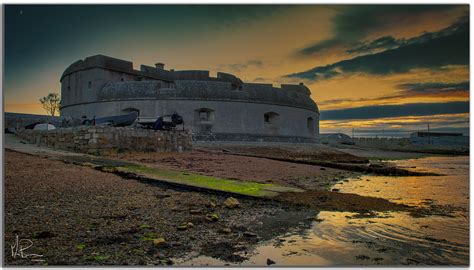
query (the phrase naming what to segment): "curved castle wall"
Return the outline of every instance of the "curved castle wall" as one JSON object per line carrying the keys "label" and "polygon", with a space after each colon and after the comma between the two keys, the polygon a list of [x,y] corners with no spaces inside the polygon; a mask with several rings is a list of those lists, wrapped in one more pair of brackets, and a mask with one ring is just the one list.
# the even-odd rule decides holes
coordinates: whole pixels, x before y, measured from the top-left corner
{"label": "curved castle wall", "polygon": [[282,88],[275,88],[270,84],[261,84],[245,83],[231,74],[219,73],[216,78],[210,77],[207,71],[169,71],[159,68],[142,66],[141,71],[133,70],[131,62],[95,55],[91,61],[87,57],[82,64],[77,62],[67,68],[61,79],[62,87],[62,102],[61,115],[77,118],[85,117],[99,117],[123,114],[131,110],[139,110],[140,119],[155,119],[160,116],[176,112],[184,117],[185,128],[191,130],[196,138],[206,140],[293,141],[302,142],[315,141],[319,135],[319,112],[316,104],[309,97],[310,91],[304,85],[282,85]]}

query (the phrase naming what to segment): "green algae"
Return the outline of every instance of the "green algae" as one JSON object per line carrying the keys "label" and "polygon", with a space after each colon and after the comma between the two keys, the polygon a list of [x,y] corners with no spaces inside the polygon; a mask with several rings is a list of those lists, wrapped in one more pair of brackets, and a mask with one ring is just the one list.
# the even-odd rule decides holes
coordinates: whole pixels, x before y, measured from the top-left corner
{"label": "green algae", "polygon": [[146,176],[146,177],[164,181],[196,187],[209,189],[228,192],[257,197],[272,197],[278,195],[279,192],[295,192],[302,191],[299,189],[280,186],[273,184],[266,184],[249,181],[241,181],[215,177],[202,175],[189,172],[185,172],[138,165],[131,166],[118,167],[119,170]]}

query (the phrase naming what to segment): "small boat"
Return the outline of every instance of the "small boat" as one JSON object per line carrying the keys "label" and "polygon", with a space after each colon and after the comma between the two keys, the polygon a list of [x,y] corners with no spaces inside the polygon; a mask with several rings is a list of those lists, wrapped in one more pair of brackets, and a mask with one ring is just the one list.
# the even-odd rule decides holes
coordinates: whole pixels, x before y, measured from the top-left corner
{"label": "small boat", "polygon": [[33,130],[53,130],[57,128],[53,125],[48,123],[39,123],[34,126]]}
{"label": "small boat", "polygon": [[[133,124],[136,120],[138,116],[138,112],[134,111],[133,112],[123,115],[111,116],[107,117],[95,118],[95,125],[108,125],[116,127],[120,127],[129,126]],[[94,124],[94,120],[90,120],[88,119],[83,121],[83,124],[88,125]]]}

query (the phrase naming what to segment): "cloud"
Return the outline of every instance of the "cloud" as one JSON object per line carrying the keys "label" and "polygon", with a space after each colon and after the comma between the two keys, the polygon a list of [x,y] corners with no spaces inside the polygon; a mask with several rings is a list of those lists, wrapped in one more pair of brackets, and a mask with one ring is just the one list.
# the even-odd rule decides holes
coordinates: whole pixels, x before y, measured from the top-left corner
{"label": "cloud", "polygon": [[353,108],[321,111],[321,120],[334,120],[367,119],[372,119],[392,117],[411,116],[426,116],[440,114],[450,114],[469,113],[469,101],[464,102],[431,103],[417,103],[397,105],[364,106],[364,107]]}
{"label": "cloud", "polygon": [[369,34],[391,26],[395,20],[399,23],[406,20],[410,20],[418,17],[422,14],[428,12],[446,12],[452,9],[460,7],[457,5],[355,5],[353,6],[343,6],[339,8],[339,13],[334,17],[333,22],[334,27],[333,30],[334,34],[332,38],[310,45],[297,51],[297,55],[307,56],[335,47],[342,47],[350,45],[356,45]]}
{"label": "cloud", "polygon": [[252,82],[266,82],[270,80],[263,77],[257,77],[253,79]]}
{"label": "cloud", "polygon": [[469,19],[464,16],[461,20],[446,28],[440,31],[432,33],[426,33],[417,37],[404,42],[405,44],[393,49],[386,50],[381,52],[360,56],[350,59],[344,60],[324,66],[318,66],[305,71],[287,75],[284,77],[305,79],[315,81],[331,78],[346,73],[353,73],[357,72],[378,75],[384,75],[398,73],[405,73],[417,68],[423,68],[436,69],[448,65],[469,65]]}
{"label": "cloud", "polygon": [[398,47],[403,44],[403,41],[401,40],[396,39],[391,36],[385,36],[383,37],[382,37],[366,43],[361,43],[352,49],[347,50],[346,52],[350,54],[354,54],[371,53],[376,50],[383,50],[390,49]]}
{"label": "cloud", "polygon": [[440,99],[452,98],[469,99],[469,81],[463,81],[465,82],[453,83],[436,82],[426,83],[408,83],[400,84],[395,87],[401,90],[391,95],[368,98],[343,98],[326,100],[318,102],[319,107],[342,107],[339,105],[346,105],[350,104],[354,107],[354,104],[361,105],[365,103],[375,104],[378,103],[393,103],[395,102],[402,103],[403,100],[413,98],[442,98]]}
{"label": "cloud", "polygon": [[244,63],[240,63],[224,64],[218,66],[217,69],[224,69],[224,70],[228,69],[238,72],[246,69],[252,67],[260,68],[264,65],[263,61],[257,60],[251,60]]}
{"label": "cloud", "polygon": [[454,83],[407,83],[398,85],[398,87],[408,94],[412,93],[415,94],[425,94],[453,92],[464,91],[469,92],[470,87],[469,85],[469,81],[464,81],[466,82]]}

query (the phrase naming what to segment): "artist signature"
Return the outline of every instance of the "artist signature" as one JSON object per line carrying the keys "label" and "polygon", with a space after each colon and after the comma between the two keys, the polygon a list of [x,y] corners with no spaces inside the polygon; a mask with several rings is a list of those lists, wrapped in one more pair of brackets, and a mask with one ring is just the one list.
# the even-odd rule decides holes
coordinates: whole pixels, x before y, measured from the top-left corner
{"label": "artist signature", "polygon": [[12,257],[15,258],[21,258],[25,259],[26,258],[30,258],[32,262],[33,261],[45,261],[41,259],[38,259],[44,256],[42,255],[30,253],[27,253],[26,250],[33,246],[33,242],[29,239],[19,239],[19,235],[16,235],[16,238],[14,242],[11,246]]}

